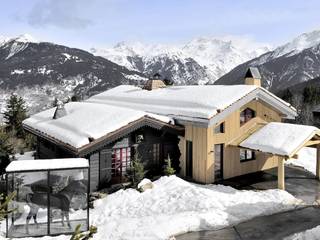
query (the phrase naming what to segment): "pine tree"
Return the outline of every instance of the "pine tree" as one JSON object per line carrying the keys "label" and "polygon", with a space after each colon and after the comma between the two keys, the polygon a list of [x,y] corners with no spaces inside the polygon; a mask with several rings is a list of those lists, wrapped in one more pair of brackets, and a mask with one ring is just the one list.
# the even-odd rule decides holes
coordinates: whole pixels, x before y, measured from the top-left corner
{"label": "pine tree", "polygon": [[284,92],[282,98],[284,100],[292,104],[293,99],[293,95],[290,89],[288,87]]}
{"label": "pine tree", "polygon": [[25,133],[23,128],[22,125],[22,121],[27,118],[27,110],[24,99],[23,98],[15,94],[11,94],[9,98],[6,103],[6,110],[3,115],[4,121],[6,124],[6,130],[9,131],[15,131],[17,137],[24,137]]}
{"label": "pine tree", "polygon": [[316,104],[320,101],[319,90],[317,87],[313,86],[306,86],[303,90],[303,102],[305,103],[312,104],[310,105]]}
{"label": "pine tree", "polygon": [[0,130],[0,174],[2,175],[5,171],[5,169],[10,162],[10,155],[14,154],[13,153],[13,147],[10,143],[9,141],[9,137],[7,133],[1,129]]}
{"label": "pine tree", "polygon": [[164,171],[164,174],[168,176],[175,174],[175,170],[172,166],[171,164],[171,160],[169,155],[168,153],[168,158],[165,160],[166,164]]}
{"label": "pine tree", "polygon": [[139,183],[144,177],[146,172],[144,169],[144,166],[137,151],[136,152],[134,155],[134,158],[131,162],[129,170],[127,170],[128,175],[134,187],[136,187]]}

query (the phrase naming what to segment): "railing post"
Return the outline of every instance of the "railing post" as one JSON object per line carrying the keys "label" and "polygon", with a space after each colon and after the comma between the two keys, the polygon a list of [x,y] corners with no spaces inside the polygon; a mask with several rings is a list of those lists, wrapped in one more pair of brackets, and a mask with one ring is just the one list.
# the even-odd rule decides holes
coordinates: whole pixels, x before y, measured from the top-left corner
{"label": "railing post", "polygon": [[317,147],[316,162],[317,160],[316,165],[316,177],[319,181],[320,179],[320,144],[318,144]]}
{"label": "railing post", "polygon": [[284,157],[280,157],[278,161],[278,189],[285,190],[285,170],[284,163],[285,159]]}

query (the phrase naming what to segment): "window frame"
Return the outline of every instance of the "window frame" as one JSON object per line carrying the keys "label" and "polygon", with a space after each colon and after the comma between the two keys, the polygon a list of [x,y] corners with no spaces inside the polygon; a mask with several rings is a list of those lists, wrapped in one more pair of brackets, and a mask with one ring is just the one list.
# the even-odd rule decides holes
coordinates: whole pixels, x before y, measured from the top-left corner
{"label": "window frame", "polygon": [[[256,117],[256,111],[250,108],[246,108],[240,112],[240,126],[242,126],[248,122],[252,119]],[[250,117],[248,116],[250,111],[251,115]],[[243,120],[241,119],[244,118]],[[243,117],[242,115],[243,113]]]}
{"label": "window frame", "polygon": [[[240,149],[239,156],[240,162],[242,163],[244,162],[256,160],[256,155],[255,151],[248,149]],[[241,159],[241,154],[242,156],[241,152],[244,151],[244,157],[245,158]],[[248,152],[251,152],[251,158],[248,158]]]}

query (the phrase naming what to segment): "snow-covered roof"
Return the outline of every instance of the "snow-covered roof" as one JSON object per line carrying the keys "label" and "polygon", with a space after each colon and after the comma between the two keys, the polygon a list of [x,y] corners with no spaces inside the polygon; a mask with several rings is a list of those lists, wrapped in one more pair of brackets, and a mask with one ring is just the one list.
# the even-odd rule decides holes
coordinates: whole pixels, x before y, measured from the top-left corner
{"label": "snow-covered roof", "polygon": [[102,103],[127,107],[162,115],[171,116],[177,119],[188,119],[196,121],[199,119],[210,119],[218,113],[247,96],[247,100],[244,104],[256,98],[262,98],[273,106],[278,108],[285,115],[290,115],[291,118],[295,116],[296,112],[290,105],[263,88],[251,85],[220,85],[174,86],[150,91],[144,90],[138,87],[129,85],[122,85],[93,96],[86,101],[91,102]]}
{"label": "snow-covered roof", "polygon": [[64,158],[62,159],[56,159],[34,160],[30,160],[12,161],[6,168],[6,172],[11,172],[28,171],[33,170],[31,171],[44,170],[68,169],[79,168],[87,168],[89,167],[89,163],[87,159],[81,158]]}
{"label": "snow-covered roof", "polygon": [[307,141],[311,139],[316,135],[320,135],[320,131],[318,128],[311,126],[284,123],[273,122],[269,123],[240,143],[239,146],[250,149],[278,155],[290,157],[303,147],[303,144]]}
{"label": "snow-covered roof", "polygon": [[53,119],[55,108],[50,109],[31,116],[22,123],[26,126],[30,127],[42,133],[69,145],[73,147],[78,148],[90,143],[92,139],[97,139],[121,128],[132,122],[140,119],[146,116],[160,121],[166,123],[173,123],[172,119],[168,117],[131,109],[103,104],[84,102],[71,102],[64,105],[67,114],[57,119]]}

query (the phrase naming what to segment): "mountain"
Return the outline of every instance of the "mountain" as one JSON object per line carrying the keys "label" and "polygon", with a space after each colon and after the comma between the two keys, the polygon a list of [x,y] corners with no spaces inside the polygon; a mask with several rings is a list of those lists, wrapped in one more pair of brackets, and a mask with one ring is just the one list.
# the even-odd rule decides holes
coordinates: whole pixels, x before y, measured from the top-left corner
{"label": "mountain", "polygon": [[311,32],[302,34],[291,41],[279,47],[256,58],[246,62],[236,67],[216,81],[215,84],[238,84],[243,82],[243,76],[246,70],[250,66],[256,66],[259,68],[262,78],[262,85],[271,91],[276,92],[297,84],[301,83],[320,76],[320,30]]}
{"label": "mountain", "polygon": [[[230,38],[197,38],[183,45],[172,45],[150,44],[145,44],[138,42],[131,43],[123,42],[117,44],[111,48],[92,48],[91,52],[97,56],[101,56],[129,69],[138,71],[148,75],[158,72],[162,75],[173,80],[177,84],[201,84],[212,83],[221,76],[229,71],[236,66],[248,60],[256,57],[269,50],[267,46],[254,43],[248,40],[242,40],[241,43],[238,39],[234,39]],[[248,46],[255,46],[253,48]]]}
{"label": "mountain", "polygon": [[23,35],[16,38],[6,39],[5,37],[0,44],[0,107],[3,112],[5,100],[10,93],[14,91],[25,98],[32,113],[48,107],[52,102],[55,97],[64,99],[75,94],[84,97],[103,91],[121,84],[135,84],[140,80],[144,81],[147,78],[142,74],[136,71],[129,70],[104,58],[95,56],[87,51],[46,42],[40,42],[27,35]]}

